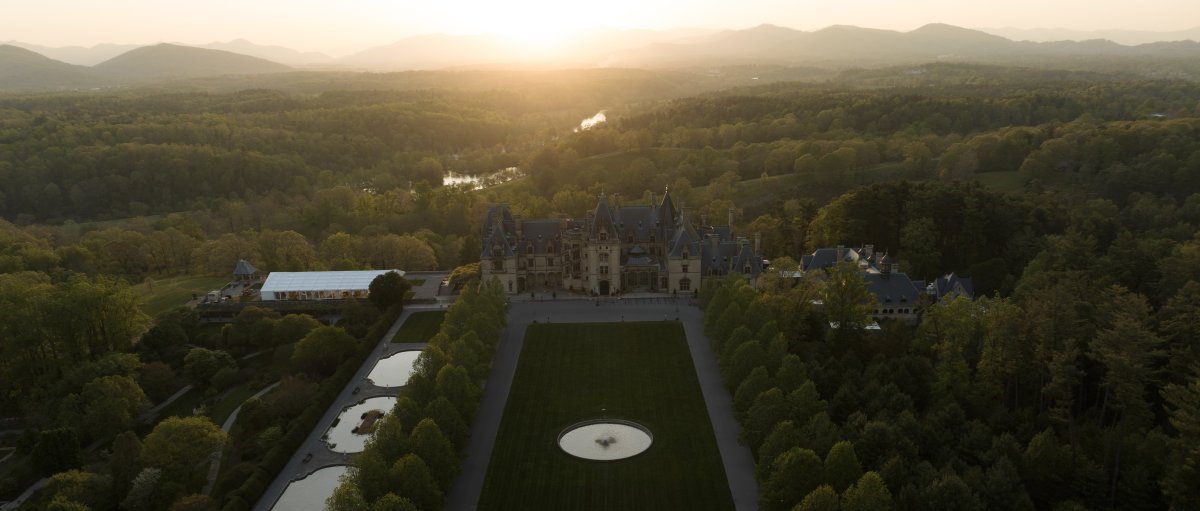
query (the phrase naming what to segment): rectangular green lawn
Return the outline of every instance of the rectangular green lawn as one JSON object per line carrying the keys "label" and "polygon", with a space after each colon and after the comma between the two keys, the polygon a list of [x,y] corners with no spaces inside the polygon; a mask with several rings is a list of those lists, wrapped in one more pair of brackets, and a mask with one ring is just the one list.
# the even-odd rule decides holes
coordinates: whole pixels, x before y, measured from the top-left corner
{"label": "rectangular green lawn", "polygon": [[[569,324],[534,324],[528,328],[479,504],[481,510],[577,510],[654,509],[725,510],[734,508],[725,474],[682,327],[676,322]],[[567,455],[556,445],[559,434],[573,423],[603,417],[625,419],[644,425],[655,437],[650,449],[632,458],[614,461],[589,461]]]}
{"label": "rectangular green lawn", "polygon": [[390,342],[397,343],[414,343],[425,342],[438,333],[446,312],[442,311],[419,311],[410,315]]}

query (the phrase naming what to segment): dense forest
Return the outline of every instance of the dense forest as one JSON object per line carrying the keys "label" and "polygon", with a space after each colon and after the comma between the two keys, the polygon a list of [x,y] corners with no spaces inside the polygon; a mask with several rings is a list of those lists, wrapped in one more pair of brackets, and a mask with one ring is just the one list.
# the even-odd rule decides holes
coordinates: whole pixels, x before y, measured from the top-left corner
{"label": "dense forest", "polygon": [[[723,223],[732,207],[735,232],[763,234],[763,253],[775,265],[756,289],[731,281],[703,289],[707,326],[757,463],[765,508],[842,509],[1188,509],[1200,500],[1200,330],[1200,84],[1129,76],[951,64],[848,71],[814,80],[712,90],[727,78],[688,88],[680,74],[631,71],[417,73],[408,86],[309,82],[236,91],[152,90],[0,96],[0,419],[17,419],[25,431],[0,436],[0,448],[14,448],[16,461],[0,465],[0,499],[9,499],[45,475],[51,482],[33,509],[246,509],[258,497],[399,311],[351,302],[338,328],[250,307],[228,327],[204,327],[185,309],[149,316],[130,287],[181,276],[228,275],[239,258],[267,271],[384,268],[451,270],[478,261],[478,224],[487,203],[504,202],[524,218],[585,215],[602,191],[617,201],[644,202],[667,186],[678,204],[707,223]],[[421,475],[420,495],[390,494],[380,484],[395,474],[366,470],[339,491],[336,505],[350,510],[391,505],[405,498],[436,509],[454,473],[465,433],[502,319],[502,300],[483,282],[466,286],[462,301],[422,362],[418,382],[364,459]],[[784,278],[803,254],[818,247],[868,243],[888,250],[914,279],[955,271],[975,279],[978,300],[926,304],[921,325],[884,324],[880,332],[859,330],[866,299],[850,274],[839,287]],[[280,388],[253,403],[229,436],[200,416],[139,422],[148,408],[190,384],[209,418],[220,420],[222,403],[278,380]],[[513,166],[523,178],[479,190],[441,184],[445,171],[482,175]],[[222,446],[233,463],[205,498],[196,465]],[[162,446],[172,438],[195,438],[196,450],[168,453]],[[609,122],[577,131],[579,121],[602,110]]]}

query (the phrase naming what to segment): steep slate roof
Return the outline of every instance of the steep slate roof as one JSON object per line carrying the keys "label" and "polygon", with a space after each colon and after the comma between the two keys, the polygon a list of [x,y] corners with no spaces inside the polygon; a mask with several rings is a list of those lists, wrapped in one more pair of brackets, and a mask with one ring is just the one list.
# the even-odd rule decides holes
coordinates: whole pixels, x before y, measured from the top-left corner
{"label": "steep slate roof", "polygon": [[880,308],[891,306],[918,306],[920,290],[916,287],[911,279],[905,273],[892,273],[888,274],[876,273],[867,273],[862,276],[867,283],[869,291],[875,296]]}
{"label": "steep slate roof", "polygon": [[937,278],[934,282],[936,292],[936,296],[939,300],[948,295],[954,293],[958,293],[973,299],[974,295],[973,282],[970,278],[958,276],[952,272]]}
{"label": "steep slate roof", "polygon": [[610,236],[619,236],[620,234],[616,228],[616,223],[606,197],[601,195],[595,208],[592,215],[589,232],[590,236],[596,236],[599,231],[603,228],[608,232]]}
{"label": "steep slate roof", "polygon": [[253,275],[259,271],[245,259],[242,259],[237,262],[233,275],[238,276],[248,276]]}
{"label": "steep slate roof", "polygon": [[700,243],[701,247],[701,268],[703,273],[707,275],[725,275],[731,273],[743,273],[746,263],[750,264],[752,276],[757,276],[762,271],[762,257],[754,254],[749,242],[745,240],[722,239],[714,235],[710,235],[707,239]]}
{"label": "steep slate roof", "polygon": [[635,242],[648,242],[650,232],[654,231],[657,238],[661,236],[656,208],[646,205],[632,205],[618,208],[615,212],[615,218],[620,235],[623,241],[627,241],[628,235],[633,234]]}
{"label": "steep slate roof", "polygon": [[[557,220],[538,219],[540,220],[521,220],[521,232],[524,243],[533,243],[535,254],[549,254],[548,247],[553,246],[556,253],[560,251],[560,241],[561,223]],[[519,246],[517,251],[524,255],[526,246]]]}
{"label": "steep slate roof", "polygon": [[657,208],[659,221],[666,227],[673,227],[676,219],[675,206],[669,194],[669,188],[664,193],[664,194]]}
{"label": "steep slate roof", "polygon": [[811,254],[802,255],[801,268],[805,272],[834,266],[840,261],[839,250],[835,248],[819,248]]}
{"label": "steep slate roof", "polygon": [[507,206],[499,205],[490,206],[485,220],[489,222],[484,224],[481,239],[481,260],[493,258],[492,247],[498,245],[502,247],[502,257],[516,256],[516,252],[513,246],[515,242],[515,223],[512,219],[511,212]]}
{"label": "steep slate roof", "polygon": [[699,246],[700,237],[694,228],[688,222],[684,221],[680,227],[676,229],[669,248],[669,255],[672,257],[681,257],[685,248],[692,257],[702,253]]}

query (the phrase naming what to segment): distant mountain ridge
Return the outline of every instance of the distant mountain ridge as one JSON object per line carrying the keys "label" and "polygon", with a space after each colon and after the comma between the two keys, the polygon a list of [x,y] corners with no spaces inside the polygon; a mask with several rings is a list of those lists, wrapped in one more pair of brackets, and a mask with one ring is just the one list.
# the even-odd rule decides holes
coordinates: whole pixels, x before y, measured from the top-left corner
{"label": "distant mountain ridge", "polygon": [[1117,29],[1088,31],[1058,28],[1044,28],[1022,29],[1008,27],[1000,28],[979,28],[979,30],[1004,37],[1016,41],[1046,42],[1065,41],[1107,40],[1123,45],[1136,45],[1160,42],[1185,41],[1200,41],[1200,26],[1190,29],[1174,31],[1118,30]]}
{"label": "distant mountain ridge", "polygon": [[51,59],[74,65],[87,66],[92,66],[144,45],[132,44],[100,44],[89,47],[76,46],[54,47],[25,43],[17,41],[8,41],[4,43],[26,49],[35,52]]}
{"label": "distant mountain ridge", "polygon": [[246,39],[237,39],[227,42],[214,42],[196,46],[201,48],[226,51],[258,58],[290,66],[296,66],[326,64],[334,62],[334,58],[319,52],[304,52],[281,46],[256,44]]}
{"label": "distant mountain ridge", "polygon": [[721,62],[749,62],[783,64],[809,64],[823,62],[866,64],[888,61],[929,61],[945,59],[990,60],[1013,60],[1023,58],[1108,57],[1160,56],[1169,57],[1200,56],[1200,42],[1155,43],[1131,46],[1121,45],[1108,41],[1018,42],[982,31],[935,23],[907,32],[837,25],[810,32],[769,25],[761,25],[750,29],[722,32],[695,43],[656,45],[622,53],[614,66],[663,66],[696,64],[711,58]]}
{"label": "distant mountain ridge", "polygon": [[[201,47],[165,44],[132,48],[90,67],[73,65],[9,44],[0,51],[0,90],[33,90],[113,86],[172,79],[286,72],[296,69],[279,61],[314,69],[386,71],[484,68],[588,68],[592,67],[673,68],[755,64],[833,68],[925,63],[941,61],[1011,64],[1080,69],[1103,63],[1110,70],[1139,69],[1143,74],[1190,79],[1200,78],[1200,43],[1191,40],[1125,45],[1107,40],[1033,42],[1015,40],[977,30],[934,22],[907,32],[837,25],[810,32],[767,24],[742,30],[708,31],[690,28],[666,31],[638,30],[602,30],[582,33],[555,44],[521,43],[493,35],[427,35],[410,37],[337,59],[315,52],[300,52],[283,47],[260,45],[241,39]],[[91,48],[49,48],[48,53],[86,60],[119,49],[121,45],[101,45]]]}
{"label": "distant mountain ridge", "polygon": [[0,90],[43,90],[92,88],[134,84],[168,79],[285,72],[293,69],[285,65],[258,58],[225,51],[166,44],[134,48],[90,67],[69,64],[14,45],[0,45]]}

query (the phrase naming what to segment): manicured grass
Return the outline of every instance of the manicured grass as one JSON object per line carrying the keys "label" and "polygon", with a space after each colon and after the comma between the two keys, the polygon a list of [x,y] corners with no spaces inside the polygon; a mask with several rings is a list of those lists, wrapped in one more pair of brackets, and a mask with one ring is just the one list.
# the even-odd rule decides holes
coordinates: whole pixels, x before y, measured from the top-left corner
{"label": "manicured grass", "polygon": [[413,313],[404,323],[391,342],[396,343],[410,343],[425,342],[438,333],[446,311],[422,311]]}
{"label": "manicured grass", "polygon": [[133,292],[140,297],[143,311],[147,314],[153,316],[179,306],[183,306],[192,299],[193,294],[202,296],[209,291],[220,288],[230,281],[230,277],[183,276],[159,279],[155,279],[149,285],[145,282],[132,286]]}
{"label": "manicured grass", "polygon": [[1024,179],[1018,171],[1001,171],[999,172],[988,172],[976,174],[976,180],[986,187],[995,191],[1004,192],[1021,192],[1024,188]]}
{"label": "manicured grass", "polygon": [[[506,510],[713,509],[733,509],[732,498],[682,328],[677,322],[590,324],[537,324],[529,326],[479,504],[480,510]],[[654,443],[647,451],[628,459],[606,462],[581,460],[566,454],[557,445],[558,434],[574,423],[603,416],[630,420],[642,424],[654,434]]]}

